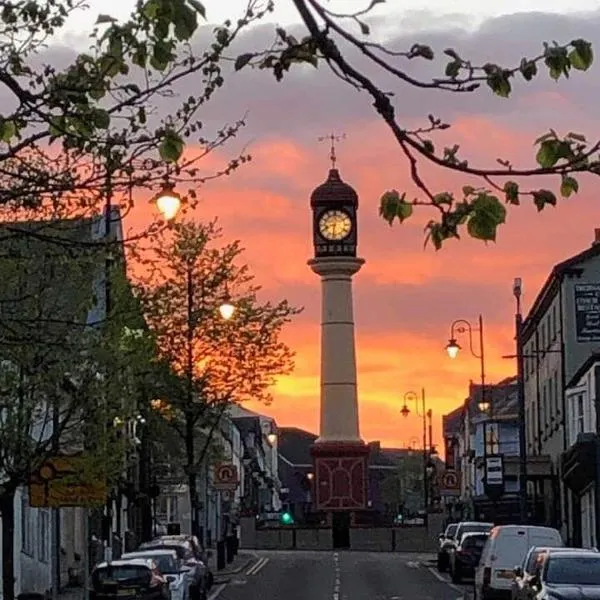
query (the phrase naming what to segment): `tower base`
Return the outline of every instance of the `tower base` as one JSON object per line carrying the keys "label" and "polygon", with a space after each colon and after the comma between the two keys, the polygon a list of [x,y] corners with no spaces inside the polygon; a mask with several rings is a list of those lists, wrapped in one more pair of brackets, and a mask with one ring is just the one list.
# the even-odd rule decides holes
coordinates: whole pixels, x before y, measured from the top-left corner
{"label": "tower base", "polygon": [[321,442],[311,445],[311,453],[314,464],[314,502],[316,510],[323,511],[353,511],[365,509],[367,505],[368,471],[367,466],[368,462],[369,448],[365,443],[341,442]]}

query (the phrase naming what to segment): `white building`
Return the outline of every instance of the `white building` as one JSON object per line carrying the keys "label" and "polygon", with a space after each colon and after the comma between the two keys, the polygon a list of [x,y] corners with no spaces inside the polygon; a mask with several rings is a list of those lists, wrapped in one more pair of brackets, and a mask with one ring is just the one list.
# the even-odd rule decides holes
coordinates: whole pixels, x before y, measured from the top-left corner
{"label": "white building", "polygon": [[569,446],[569,431],[565,389],[588,358],[600,345],[600,327],[596,324],[600,297],[600,230],[596,230],[594,243],[587,249],[555,266],[535,299],[523,326],[524,374],[526,413],[526,438],[528,454],[551,457],[553,474],[544,481],[529,485],[529,495],[544,497],[548,523],[560,526],[565,539],[575,544],[581,544],[581,529],[578,525],[578,517],[581,513],[579,490],[571,491],[565,481],[564,454]]}

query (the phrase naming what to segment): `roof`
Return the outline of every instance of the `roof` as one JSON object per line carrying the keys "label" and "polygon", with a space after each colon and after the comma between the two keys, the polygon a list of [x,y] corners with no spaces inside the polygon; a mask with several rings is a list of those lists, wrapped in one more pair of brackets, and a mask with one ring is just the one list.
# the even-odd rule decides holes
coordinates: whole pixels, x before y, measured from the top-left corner
{"label": "roof", "polygon": [[464,402],[449,413],[442,416],[442,428],[444,437],[449,437],[458,434],[463,421],[464,407]]}
{"label": "roof", "polygon": [[[516,377],[512,377],[495,384],[485,384],[485,396],[486,400],[490,401],[493,407],[493,416],[501,416],[516,415],[518,407],[518,385]],[[479,413],[478,405],[483,396],[483,386],[470,382],[469,397],[467,401],[470,413],[475,414]]]}
{"label": "roof", "polygon": [[[152,567],[152,559],[145,559],[137,558],[139,559],[117,560],[112,560],[110,564],[112,566],[130,566],[130,565]],[[109,566],[107,562],[103,562],[98,564],[96,568],[105,568]]]}
{"label": "roof", "polygon": [[138,555],[149,556],[147,557],[168,555],[172,556],[177,557],[177,553],[175,550],[167,548],[161,548],[159,549],[142,549],[130,552],[123,553],[120,557],[124,560],[130,558],[136,558]]}
{"label": "roof", "polygon": [[280,427],[278,431],[278,453],[289,463],[296,465],[308,465],[312,464],[312,458],[310,452],[310,446],[314,443],[318,436],[307,431],[294,427]]}
{"label": "roof", "polygon": [[573,256],[555,265],[546,280],[536,298],[523,324],[523,333],[524,341],[527,341],[532,334],[531,329],[533,325],[544,312],[548,305],[557,293],[560,281],[571,270],[590,259],[600,256],[600,244],[595,242],[592,246]]}
{"label": "roof", "polygon": [[351,205],[358,208],[358,196],[355,190],[349,185],[342,180],[338,170],[333,167],[329,172],[327,180],[316,188],[311,195],[311,207],[326,206],[331,206],[332,204]]}
{"label": "roof", "polygon": [[576,386],[579,381],[580,381],[587,371],[591,369],[596,362],[600,362],[600,351],[596,351],[591,353],[585,361],[577,370],[566,385],[566,389]]}

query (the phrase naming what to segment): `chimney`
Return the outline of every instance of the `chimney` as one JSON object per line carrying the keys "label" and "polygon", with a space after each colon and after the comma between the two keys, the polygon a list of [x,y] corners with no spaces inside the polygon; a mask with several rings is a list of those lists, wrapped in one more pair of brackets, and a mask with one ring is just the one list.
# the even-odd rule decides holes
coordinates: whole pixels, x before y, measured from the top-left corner
{"label": "chimney", "polygon": [[600,228],[595,228],[594,233],[594,240],[593,245],[600,243]]}

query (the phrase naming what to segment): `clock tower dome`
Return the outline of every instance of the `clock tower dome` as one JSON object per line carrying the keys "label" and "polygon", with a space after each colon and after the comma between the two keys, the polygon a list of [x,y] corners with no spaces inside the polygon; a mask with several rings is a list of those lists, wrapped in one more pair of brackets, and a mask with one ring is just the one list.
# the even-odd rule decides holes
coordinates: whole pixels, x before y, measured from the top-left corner
{"label": "clock tower dome", "polygon": [[313,272],[321,278],[321,326],[320,427],[318,438],[311,449],[315,467],[314,490],[316,509],[330,512],[334,529],[340,532],[350,526],[353,513],[367,507],[367,465],[368,447],[360,437],[352,289],[352,278],[362,267],[364,259],[357,257],[358,230],[357,225],[358,196],[355,190],[341,179],[339,172],[335,167],[335,154],[332,146],[332,166],[326,181],[315,189],[311,196],[314,256],[308,263]]}

